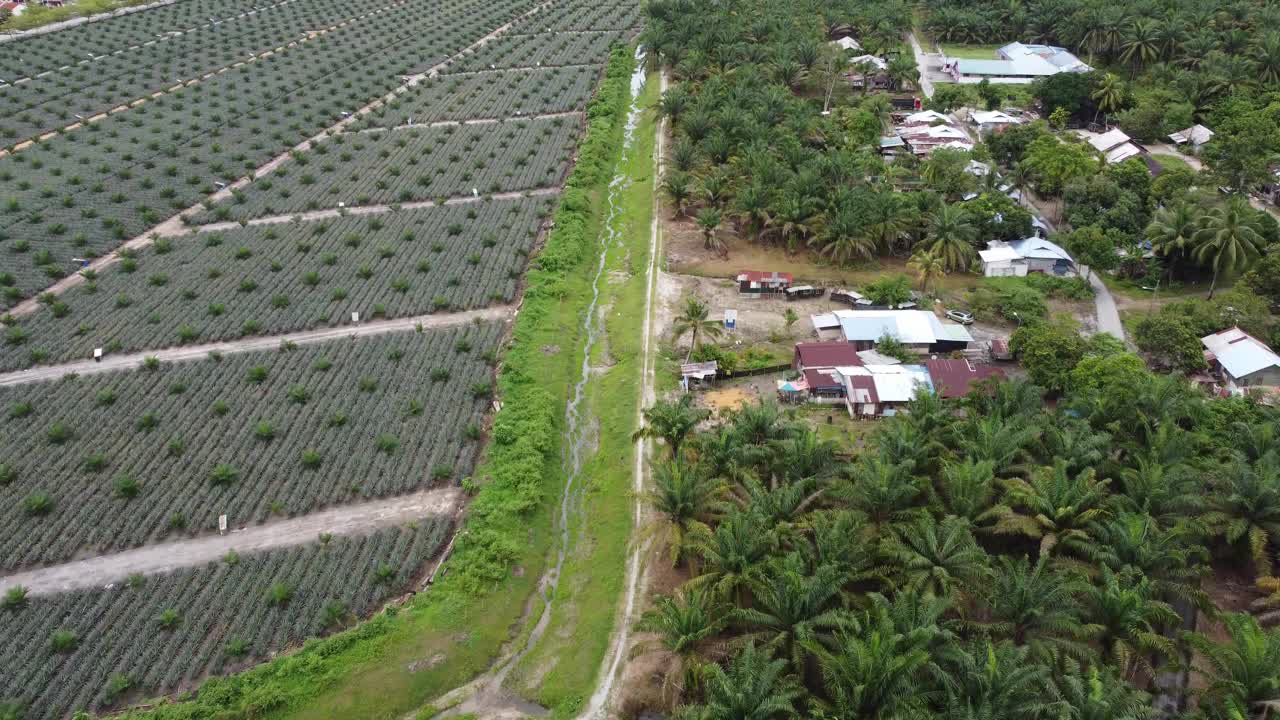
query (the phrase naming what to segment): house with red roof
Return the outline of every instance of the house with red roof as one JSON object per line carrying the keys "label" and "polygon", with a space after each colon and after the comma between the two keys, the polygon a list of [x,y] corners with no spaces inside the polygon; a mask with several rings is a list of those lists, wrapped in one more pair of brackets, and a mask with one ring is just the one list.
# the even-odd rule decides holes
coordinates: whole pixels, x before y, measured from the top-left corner
{"label": "house with red roof", "polygon": [[856,348],[848,342],[839,341],[796,343],[792,366],[797,371],[802,372],[808,369],[830,369],[843,366],[855,366],[864,364],[862,360],[858,355]]}
{"label": "house with red roof", "polygon": [[739,273],[736,278],[740,293],[758,294],[763,293],[781,293],[793,284],[793,276],[789,273],[783,273],[775,271],[763,271],[747,270]]}
{"label": "house with red roof", "polygon": [[924,362],[932,381],[933,387],[941,398],[956,398],[965,396],[979,383],[989,378],[1004,379],[1003,371],[989,365],[977,364],[961,359],[931,359]]}

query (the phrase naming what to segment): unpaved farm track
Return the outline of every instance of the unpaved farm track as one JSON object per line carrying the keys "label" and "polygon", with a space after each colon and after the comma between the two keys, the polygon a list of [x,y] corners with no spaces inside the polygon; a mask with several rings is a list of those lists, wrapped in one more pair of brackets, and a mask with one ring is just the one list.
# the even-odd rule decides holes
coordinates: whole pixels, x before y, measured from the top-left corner
{"label": "unpaved farm track", "polygon": [[216,561],[231,551],[247,553],[298,545],[317,540],[320,534],[352,535],[411,522],[432,515],[452,514],[462,500],[462,489],[455,487],[447,487],[353,505],[341,506],[299,517],[234,530],[225,535],[214,535],[150,545],[126,551],[13,574],[0,578],[0,594],[20,584],[33,595],[48,594],[101,586],[125,580],[131,574],[156,574]]}
{"label": "unpaved farm track", "polygon": [[477,322],[505,320],[515,312],[512,305],[499,305],[479,310],[447,314],[436,314],[390,320],[370,322],[358,325],[332,327],[280,335],[273,335],[106,357],[100,363],[90,360],[40,367],[0,374],[0,387],[56,380],[69,374],[86,375],[140,368],[149,356],[164,362],[180,362],[206,359],[211,353],[230,354],[269,350],[280,347],[284,343],[300,345],[401,332],[445,328]]}

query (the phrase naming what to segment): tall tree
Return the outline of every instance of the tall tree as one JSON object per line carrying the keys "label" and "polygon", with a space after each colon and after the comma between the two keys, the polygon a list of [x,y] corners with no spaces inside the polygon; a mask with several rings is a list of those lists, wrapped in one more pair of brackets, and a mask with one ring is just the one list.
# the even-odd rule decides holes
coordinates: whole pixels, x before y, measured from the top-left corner
{"label": "tall tree", "polygon": [[1246,269],[1250,261],[1258,257],[1265,242],[1259,229],[1257,213],[1249,204],[1247,197],[1237,195],[1230,198],[1226,204],[1210,211],[1204,221],[1203,227],[1196,233],[1194,255],[1199,262],[1210,264],[1214,271],[1208,296],[1212,300],[1218,278],[1222,272],[1237,272]]}
{"label": "tall tree", "polygon": [[927,233],[929,251],[940,258],[948,271],[955,270],[966,271],[976,255],[973,244],[976,237],[976,227],[970,222],[964,207],[957,205],[944,205],[929,218]]}
{"label": "tall tree", "polygon": [[719,337],[723,331],[723,326],[721,322],[710,319],[708,306],[698,298],[690,296],[685,299],[685,305],[680,314],[673,321],[673,341],[678,342],[684,335],[689,334],[691,338],[690,355],[699,348],[704,336],[715,338]]}

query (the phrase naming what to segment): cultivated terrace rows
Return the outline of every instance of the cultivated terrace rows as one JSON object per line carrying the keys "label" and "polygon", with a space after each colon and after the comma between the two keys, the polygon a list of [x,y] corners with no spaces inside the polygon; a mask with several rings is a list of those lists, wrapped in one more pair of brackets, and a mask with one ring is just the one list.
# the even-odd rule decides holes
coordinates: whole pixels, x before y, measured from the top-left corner
{"label": "cultivated terrace rows", "polygon": [[0,660],[6,669],[0,676],[0,696],[28,708],[23,720],[66,718],[70,709],[104,707],[147,693],[172,692],[186,688],[206,674],[241,669],[277,650],[342,627],[378,609],[382,603],[414,580],[419,568],[439,550],[449,530],[449,519],[436,515],[409,526],[381,530],[364,537],[338,537],[301,546],[242,556],[233,552],[217,562],[160,576],[123,578],[113,587],[26,598],[19,606],[0,613]]}
{"label": "cultivated terrace rows", "polygon": [[[495,320],[413,331],[413,318],[517,304],[522,278],[573,158],[588,102],[613,43],[627,39],[640,19],[637,5],[576,0],[278,0],[183,0],[172,5],[0,47],[0,58],[20,58],[23,75],[0,87],[0,131],[11,145],[0,158],[0,309],[39,297],[0,319],[0,371],[34,372],[0,391],[0,524],[0,576],[166,541],[180,554],[183,539],[216,531],[220,514],[235,528],[459,483],[469,476],[482,442],[506,323]],[[62,717],[79,708],[102,711],[193,686],[209,674],[231,671],[366,616],[419,578],[448,535],[450,518],[428,517],[410,526],[261,552],[166,574],[113,578],[110,586],[72,592],[6,593],[0,619],[7,672],[0,680],[0,710],[20,707],[25,720]],[[52,380],[59,363],[84,360],[100,347],[110,359],[214,342],[244,344],[351,326],[352,336],[263,350],[249,349]],[[45,293],[82,259],[110,260]],[[359,332],[381,319],[408,324],[384,335]],[[351,116],[399,88],[394,101]],[[58,127],[63,129],[32,144],[23,139]],[[116,109],[87,123],[74,116]]]}

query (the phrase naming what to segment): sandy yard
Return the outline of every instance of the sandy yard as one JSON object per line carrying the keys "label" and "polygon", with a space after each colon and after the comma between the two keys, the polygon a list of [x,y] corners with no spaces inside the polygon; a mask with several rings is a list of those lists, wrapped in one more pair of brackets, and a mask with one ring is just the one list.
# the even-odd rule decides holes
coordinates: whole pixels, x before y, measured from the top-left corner
{"label": "sandy yard", "polygon": [[[681,312],[686,298],[691,296],[698,298],[708,305],[711,319],[722,320],[726,309],[737,310],[737,329],[731,333],[726,331],[719,341],[720,345],[746,344],[775,340],[788,343],[814,339],[810,315],[848,306],[832,302],[826,297],[789,301],[781,294],[756,295],[740,294],[736,283],[729,278],[720,279],[663,272],[659,278],[660,305],[658,315],[658,330],[663,341],[669,341],[674,320]],[[794,310],[799,318],[788,332],[783,314],[789,308]],[[686,334],[677,346],[687,349],[691,340]]]}

